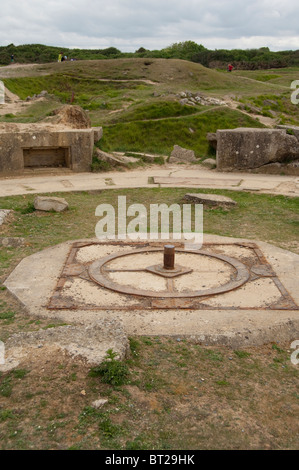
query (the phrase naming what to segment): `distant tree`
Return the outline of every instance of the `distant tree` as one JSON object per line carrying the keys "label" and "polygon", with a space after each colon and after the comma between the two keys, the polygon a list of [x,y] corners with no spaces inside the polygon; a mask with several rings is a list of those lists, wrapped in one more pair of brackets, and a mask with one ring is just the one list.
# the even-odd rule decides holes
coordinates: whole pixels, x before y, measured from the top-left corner
{"label": "distant tree", "polygon": [[182,42],[173,44],[169,47],[161,50],[169,58],[175,58],[185,60],[193,61],[200,52],[206,50],[204,46],[199,45],[192,41],[186,41]]}
{"label": "distant tree", "polygon": [[140,47],[139,49],[134,52],[138,54],[139,54],[147,52],[147,51],[144,47]]}
{"label": "distant tree", "polygon": [[101,50],[101,54],[105,56],[119,56],[121,55],[121,51],[114,47],[111,47]]}

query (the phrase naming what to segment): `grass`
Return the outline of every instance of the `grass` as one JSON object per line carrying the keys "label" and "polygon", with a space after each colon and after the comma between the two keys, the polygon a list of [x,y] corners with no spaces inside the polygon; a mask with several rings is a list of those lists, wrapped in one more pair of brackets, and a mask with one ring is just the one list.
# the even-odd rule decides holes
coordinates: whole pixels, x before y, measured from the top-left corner
{"label": "grass", "polygon": [[[276,119],[281,124],[298,124],[298,107],[292,104],[290,99],[291,95],[290,84],[296,77],[296,68],[261,71],[236,71],[232,74],[205,68],[199,64],[178,60],[152,59],[150,63],[142,59],[115,59],[117,60],[71,62],[63,64],[45,64],[29,70],[15,69],[15,77],[3,78],[6,86],[23,99],[46,90],[52,96],[49,100],[33,103],[19,114],[1,117],[2,122],[37,122],[49,116],[51,112],[62,104],[71,102],[74,96],[73,104],[79,105],[88,111],[93,126],[103,126],[104,136],[100,144],[105,151],[150,152],[160,155],[170,155],[174,144],[193,149],[198,157],[203,158],[211,154],[206,138],[207,132],[214,132],[218,129],[241,127],[263,127],[258,120],[249,116],[251,112]],[[181,106],[179,94],[183,91],[197,92],[225,99],[229,96],[238,101],[248,115],[232,109],[198,106]],[[96,164],[96,171],[103,170]],[[283,84],[277,82],[283,78]]]}
{"label": "grass", "polygon": [[265,116],[272,117],[275,115],[279,118],[280,124],[284,124],[288,123],[294,125],[298,125],[299,123],[298,106],[291,103],[290,96],[290,92],[285,92],[281,94],[272,94],[260,95],[256,97],[249,97],[244,99],[240,99],[240,102],[245,104],[245,110],[247,108],[251,113],[251,106],[254,106],[253,110],[256,114],[256,109],[258,109],[260,114]]}
{"label": "grass", "polygon": [[179,145],[186,148],[192,149],[198,157],[202,156],[209,155],[209,146],[205,135],[209,132],[214,132],[220,128],[251,127],[263,127],[258,121],[239,112],[225,108],[216,110],[212,109],[202,114],[176,119],[151,120],[146,122],[140,121],[132,121],[128,123],[121,123],[106,127],[103,137],[98,145],[105,151],[123,151],[156,153],[162,155],[170,155],[174,145]]}
{"label": "grass", "polygon": [[[68,449],[159,450],[264,449],[296,449],[296,422],[293,418],[298,405],[296,386],[298,371],[291,363],[285,344],[269,345],[259,348],[246,348],[241,356],[224,347],[206,347],[169,337],[131,337],[130,341],[132,354],[123,364],[130,370],[129,381],[122,385],[107,383],[100,377],[91,376],[87,366],[70,359],[53,356],[51,366],[41,359],[39,364],[25,374],[4,374],[0,379],[0,390],[5,390],[0,396],[0,423],[1,449]],[[95,409],[91,403],[100,396],[109,400],[101,409]],[[185,367],[178,367],[176,363],[184,357],[188,362]],[[67,380],[76,370],[76,380]]]}
{"label": "grass", "polygon": [[[170,205],[174,203],[182,204],[183,195],[187,192],[184,188],[162,188],[118,190],[113,189],[97,192],[66,193],[54,193],[58,197],[66,197],[69,204],[69,210],[64,213],[43,213],[31,210],[35,195],[28,194],[21,196],[5,197],[1,199],[1,208],[14,210],[14,219],[5,236],[18,237],[25,237],[26,245],[13,250],[5,247],[0,248],[2,266],[3,270],[21,257],[40,249],[68,240],[93,237],[96,224],[98,220],[95,214],[95,209],[99,204],[106,203],[117,207],[118,196],[126,194],[127,202],[127,207],[134,203],[144,204],[149,213],[149,205],[163,203]],[[204,232],[233,237],[256,239],[268,242],[297,251],[293,244],[297,239],[299,215],[299,199],[282,196],[276,196],[224,190],[193,190],[193,192],[206,192],[225,195],[233,198],[238,203],[237,207],[230,210],[216,209],[204,209]]]}
{"label": "grass", "polygon": [[116,359],[117,354],[112,351],[114,350],[110,349],[107,352],[105,360],[98,366],[92,368],[90,372],[90,376],[95,377],[100,376],[103,383],[105,383],[117,386],[127,383],[129,372],[128,367],[120,361]]}

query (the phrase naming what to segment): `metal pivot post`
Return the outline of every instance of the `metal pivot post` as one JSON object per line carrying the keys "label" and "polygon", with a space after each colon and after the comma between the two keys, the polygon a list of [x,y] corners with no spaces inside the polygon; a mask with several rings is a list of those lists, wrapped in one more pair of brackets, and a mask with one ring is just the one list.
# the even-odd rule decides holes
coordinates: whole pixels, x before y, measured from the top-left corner
{"label": "metal pivot post", "polygon": [[164,248],[164,264],[163,268],[166,270],[172,270],[174,269],[175,257],[175,249],[174,245],[165,245]]}

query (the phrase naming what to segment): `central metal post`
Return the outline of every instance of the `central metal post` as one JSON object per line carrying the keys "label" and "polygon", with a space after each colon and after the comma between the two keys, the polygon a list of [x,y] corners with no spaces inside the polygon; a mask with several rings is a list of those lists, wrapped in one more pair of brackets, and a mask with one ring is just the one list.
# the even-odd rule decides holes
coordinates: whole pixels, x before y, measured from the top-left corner
{"label": "central metal post", "polygon": [[166,270],[172,270],[174,269],[175,255],[175,246],[173,245],[165,245],[164,248],[164,264],[163,268]]}

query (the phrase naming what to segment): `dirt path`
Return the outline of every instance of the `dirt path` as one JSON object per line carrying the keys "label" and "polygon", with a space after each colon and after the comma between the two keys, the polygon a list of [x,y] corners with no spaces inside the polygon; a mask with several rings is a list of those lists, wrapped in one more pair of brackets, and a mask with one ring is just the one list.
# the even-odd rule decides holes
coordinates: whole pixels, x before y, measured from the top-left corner
{"label": "dirt path", "polygon": [[233,100],[229,97],[225,96],[224,99],[226,102],[228,107],[232,108],[230,109],[236,110],[254,119],[258,120],[267,127],[274,128],[278,122],[278,120],[274,118],[272,118],[258,114],[256,114],[250,113],[240,109],[237,107],[241,104],[238,102]]}
{"label": "dirt path", "polygon": [[22,100],[16,95],[11,92],[5,87],[5,103],[0,105],[0,116],[3,116],[7,114],[14,114],[14,115],[23,111],[24,111],[24,109],[32,104],[32,102],[27,102]]}

